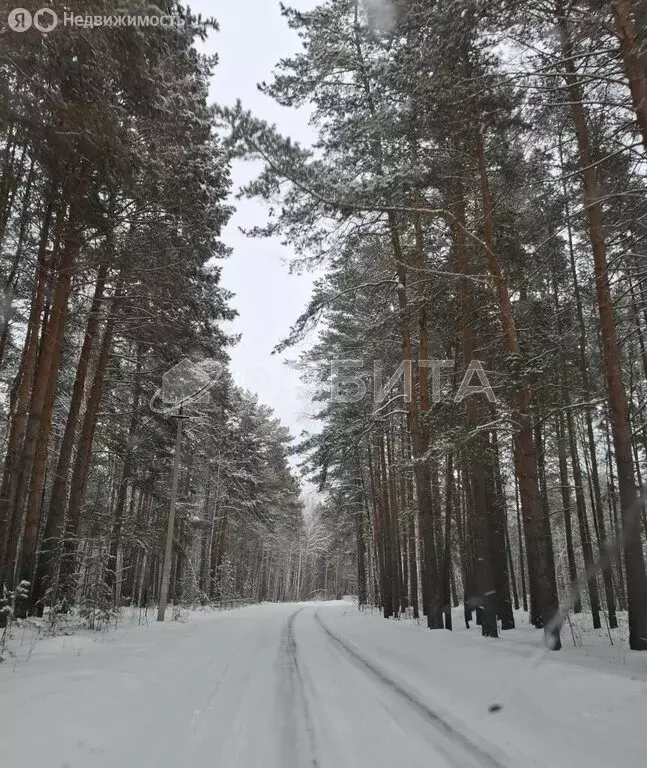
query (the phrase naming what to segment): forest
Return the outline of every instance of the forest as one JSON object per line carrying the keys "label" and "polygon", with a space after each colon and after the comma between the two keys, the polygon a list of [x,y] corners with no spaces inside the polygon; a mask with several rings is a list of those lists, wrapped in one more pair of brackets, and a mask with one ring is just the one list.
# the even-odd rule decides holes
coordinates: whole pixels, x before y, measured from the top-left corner
{"label": "forest", "polygon": [[[452,607],[491,638],[513,628],[520,608],[556,651],[565,614],[584,612],[594,628],[628,623],[628,647],[647,651],[647,515],[642,481],[647,469],[647,5],[641,0],[325,0],[308,12],[280,6],[302,48],[281,59],[259,89],[284,109],[308,109],[318,141],[306,147],[238,104],[211,105],[208,87],[219,62],[198,48],[219,26],[178,4],[159,0],[157,8],[184,20],[174,27],[71,27],[62,34],[0,32],[0,620],[77,612],[93,623],[126,605],[151,606],[167,599],[179,606],[356,596],[360,608],[379,607],[385,617],[423,618],[430,629],[452,629]],[[260,173],[239,193],[267,204],[267,222],[247,235],[279,238],[292,249],[292,270],[317,273],[313,295],[275,350],[291,353],[316,409],[317,426],[294,439],[259,396],[237,387],[229,361],[236,299],[221,281],[223,259],[235,258],[221,236],[236,203],[230,168],[251,160]],[[153,406],[165,376],[181,362],[222,371],[203,397],[170,414]],[[112,3],[92,0],[92,12],[109,14]],[[317,488],[315,500],[304,504],[304,483]]]}
{"label": "forest", "polygon": [[[291,435],[256,396],[237,387],[227,365],[229,349],[237,340],[226,328],[235,313],[231,296],[220,280],[222,260],[230,255],[220,234],[231,213],[229,158],[217,131],[215,109],[208,104],[208,86],[216,61],[197,52],[196,45],[217,27],[216,21],[198,20],[182,7],[166,4],[187,23],[173,28],[69,28],[60,34],[16,33],[5,27],[0,34],[0,267],[2,286],[0,345],[0,618],[79,612],[95,624],[122,605],[152,605],[159,600],[177,420],[149,406],[168,371],[184,359],[195,365],[217,363],[225,370],[204,398],[185,410],[179,459],[175,534],[170,567],[169,599],[177,605],[296,596],[302,588],[299,555],[309,530],[303,523],[300,484],[290,465]],[[94,4],[95,10],[111,11],[111,3]]]}
{"label": "forest", "polygon": [[[560,649],[560,626],[566,612],[587,610],[594,627],[616,627],[622,611],[632,650],[647,650],[646,516],[642,486],[647,467],[647,289],[646,282],[647,6],[640,0],[410,0],[399,2],[330,0],[305,13],[284,6],[285,20],[299,36],[303,50],[282,60],[261,90],[286,108],[310,107],[318,141],[303,147],[238,105],[220,110],[234,155],[262,162],[262,171],[244,192],[269,202],[271,219],[250,236],[281,235],[295,250],[294,268],[320,270],[313,297],[279,348],[289,348],[319,332],[313,347],[298,358],[304,381],[314,383],[322,431],[301,441],[303,467],[327,496],[330,512],[357,542],[357,590],[359,605],[380,605],[385,617],[424,614],[429,629],[451,628],[453,607],[463,603],[466,624],[476,621],[490,638],[514,627],[514,610],[522,606],[553,649]],[[486,394],[470,388],[460,400],[454,395],[475,360],[489,385]],[[396,378],[387,397],[373,398],[374,361]]]}

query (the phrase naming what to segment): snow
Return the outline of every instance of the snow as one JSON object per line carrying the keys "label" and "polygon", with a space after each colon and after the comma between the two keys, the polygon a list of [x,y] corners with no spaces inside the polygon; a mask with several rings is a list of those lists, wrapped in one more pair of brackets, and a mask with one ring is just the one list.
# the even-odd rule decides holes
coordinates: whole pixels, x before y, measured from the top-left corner
{"label": "snow", "polygon": [[[389,766],[454,768],[546,766],[553,768],[608,768],[609,763],[631,768],[646,765],[647,657],[605,642],[605,633],[591,637],[576,627],[576,636],[584,646],[546,655],[534,663],[542,634],[522,626],[496,641],[481,638],[476,627],[469,632],[458,626],[454,633],[427,630],[413,621],[386,621],[374,612],[361,612],[349,601],[249,606],[229,611],[184,614],[183,621],[136,623],[136,616],[103,633],[83,633],[36,640],[32,629],[17,630],[11,644],[12,656],[0,666],[0,763],[8,768],[68,768],[208,766],[227,768],[385,768]],[[502,704],[500,712],[488,712],[493,703]]]}

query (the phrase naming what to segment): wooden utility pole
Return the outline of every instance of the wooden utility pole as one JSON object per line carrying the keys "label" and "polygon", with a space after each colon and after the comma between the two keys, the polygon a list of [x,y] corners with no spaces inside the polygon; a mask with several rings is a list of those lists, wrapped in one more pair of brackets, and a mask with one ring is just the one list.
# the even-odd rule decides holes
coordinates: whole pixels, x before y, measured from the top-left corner
{"label": "wooden utility pole", "polygon": [[167,604],[170,578],[175,521],[175,515],[179,472],[182,431],[182,410],[180,409],[177,418],[177,428],[170,505],[161,585],[157,619],[158,622],[163,622],[165,618],[165,612]]}

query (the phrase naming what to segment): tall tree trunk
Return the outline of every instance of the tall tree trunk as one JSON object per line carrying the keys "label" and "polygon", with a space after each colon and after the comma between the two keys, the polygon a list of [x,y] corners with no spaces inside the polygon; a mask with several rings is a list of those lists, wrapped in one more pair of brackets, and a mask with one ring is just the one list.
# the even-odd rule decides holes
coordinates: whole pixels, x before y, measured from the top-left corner
{"label": "tall tree trunk", "polygon": [[453,507],[454,503],[453,496],[454,485],[453,468],[453,456],[450,452],[447,458],[446,472],[445,515],[444,544],[443,561],[443,600],[445,616],[445,629],[452,630],[451,574],[451,523],[453,515]]}
{"label": "tall tree trunk", "polygon": [[46,589],[54,583],[57,553],[61,545],[61,537],[63,532],[67,482],[78,421],[78,415],[81,410],[89,365],[99,326],[99,320],[108,269],[106,264],[102,264],[98,271],[93,298],[88,317],[84,339],[77,367],[69,409],[54,476],[48,513],[34,588],[33,602],[41,616],[44,604],[43,599]]}
{"label": "tall tree trunk", "polygon": [[525,567],[523,544],[523,538],[521,518],[521,511],[519,499],[519,492],[517,476],[515,471],[515,503],[516,509],[517,531],[519,551],[520,579],[521,583],[523,611],[528,612],[528,592],[526,584]]}
{"label": "tall tree trunk", "polygon": [[[559,609],[555,585],[555,570],[550,544],[546,538],[546,530],[538,479],[537,454],[533,436],[533,425],[530,412],[531,395],[527,381],[520,376],[516,389],[516,417],[518,428],[515,434],[515,452],[519,483],[522,512],[527,539],[527,554],[531,579],[531,589],[537,596],[537,602],[548,645],[553,650],[561,649],[560,627],[551,624]],[[478,132],[476,146],[481,186],[481,196],[484,214],[485,250],[488,266],[494,282],[499,305],[503,336],[508,352],[515,361],[521,361],[521,353],[518,341],[515,321],[511,306],[507,281],[494,250],[494,218],[482,137]]]}
{"label": "tall tree trunk", "polygon": [[471,475],[469,471],[467,457],[463,453],[461,470],[463,493],[463,505],[464,515],[456,517],[459,528],[459,536],[462,543],[461,553],[462,557],[464,594],[464,612],[466,628],[469,629],[473,616],[473,610],[479,604],[473,528],[474,527],[473,498],[471,486]]}
{"label": "tall tree trunk", "polygon": [[357,572],[358,586],[357,590],[359,607],[367,605],[367,588],[366,573],[365,550],[363,507],[359,506],[355,514],[356,539],[357,555]]}
{"label": "tall tree trunk", "polygon": [[506,519],[505,533],[507,557],[508,557],[508,566],[510,577],[514,603],[514,609],[519,611],[520,605],[517,584],[513,560],[512,550],[510,540],[509,528]]}
{"label": "tall tree trunk", "polygon": [[397,600],[396,577],[394,571],[393,546],[393,540],[389,494],[389,487],[383,433],[379,431],[377,437],[376,451],[377,457],[376,476],[376,487],[381,491],[381,531],[383,543],[384,580],[383,611],[385,619],[397,614]]}
{"label": "tall tree trunk", "polygon": [[64,556],[61,563],[60,576],[60,587],[63,601],[69,603],[74,593],[74,575],[76,571],[80,517],[86,489],[92,454],[92,447],[99,407],[101,400],[106,371],[110,355],[118,305],[119,305],[121,289],[118,288],[106,322],[102,337],[89,395],[87,401],[80,433],[71,481],[65,529]]}
{"label": "tall tree trunk", "polygon": [[20,579],[30,582],[32,588],[35,573],[40,503],[53,405],[57,384],[72,276],[80,247],[80,233],[75,211],[71,209],[61,257],[58,267],[49,321],[45,332],[47,340],[41,347],[35,375],[29,412],[13,504],[16,515],[24,514],[24,531],[16,568]]}
{"label": "tall tree trunk", "polygon": [[[467,507],[473,516],[470,527],[474,535],[476,576],[481,612],[482,635],[492,637],[498,637],[497,616],[497,598],[493,572],[490,545],[490,524],[486,494],[485,469],[484,465],[487,455],[485,436],[478,431],[480,413],[476,394],[467,398],[465,409],[466,427],[470,436],[470,478],[471,504]],[[453,191],[455,215],[452,231],[459,271],[465,276],[461,282],[461,319],[463,364],[466,370],[473,360],[475,350],[474,329],[473,293],[465,232],[466,222],[464,197],[459,175],[457,172]]]}
{"label": "tall tree trunk", "polygon": [[399,520],[398,500],[396,487],[395,464],[393,449],[393,428],[387,428],[385,444],[388,467],[388,492],[390,515],[391,543],[391,565],[393,576],[393,596],[394,610],[396,617],[400,610],[405,610],[406,594],[403,598],[402,581],[402,568]]}
{"label": "tall tree trunk", "polygon": [[[23,259],[28,226],[31,222],[30,211],[32,186],[35,161],[32,159],[22,198],[22,208],[20,218],[18,238],[13,259],[8,273],[5,279],[2,300],[2,328],[0,332],[0,369],[1,371],[8,342],[13,311],[13,296],[18,286],[21,271],[24,263]],[[3,236],[0,232],[0,244]],[[38,269],[38,264],[36,270],[36,280]]]}
{"label": "tall tree trunk", "polygon": [[639,44],[631,6],[629,0],[609,0],[614,18],[623,61],[633,105],[645,149],[647,150],[647,77],[641,63]]}
{"label": "tall tree trunk", "polygon": [[133,448],[140,416],[139,412],[141,393],[141,371],[143,363],[143,346],[138,343],[137,348],[132,409],[122,470],[118,491],[110,539],[109,551],[105,574],[105,584],[113,593],[113,598],[116,602],[116,585],[117,557],[121,541],[128,488],[133,476],[134,464]]}
{"label": "tall tree trunk", "polygon": [[639,531],[639,519],[635,507],[637,498],[632,454],[628,404],[623,382],[620,354],[617,341],[613,305],[611,296],[596,167],[593,161],[588,125],[584,109],[582,88],[577,78],[568,26],[563,10],[558,15],[558,23],[562,38],[562,50],[564,57],[564,77],[568,90],[571,114],[578,143],[588,234],[593,256],[596,292],[602,338],[602,349],[617,470],[623,521],[626,538],[624,550],[627,575],[627,592],[629,616],[629,634],[630,648],[634,650],[647,650],[647,576]]}
{"label": "tall tree trunk", "polygon": [[415,519],[413,508],[413,492],[411,479],[407,476],[407,508],[408,528],[409,532],[408,537],[408,549],[410,584],[410,602],[412,607],[414,620],[419,618],[419,602],[418,563],[416,545],[417,541]]}
{"label": "tall tree trunk", "polygon": [[[556,424],[557,436],[560,479],[560,487],[562,499],[564,524],[570,585],[571,589],[576,585],[578,580],[572,532],[570,487],[567,463],[564,429],[564,419],[561,410],[557,416]],[[573,606],[574,613],[581,613],[582,607],[579,594]]]}
{"label": "tall tree trunk", "polygon": [[[586,507],[583,486],[583,481],[572,414],[571,409],[566,409],[566,422],[575,490],[576,508],[584,561],[585,571],[590,574],[593,564],[593,553],[590,538],[589,528],[586,517]],[[594,628],[600,628],[600,603],[596,575],[589,575],[588,584],[589,598]]]}
{"label": "tall tree trunk", "polygon": [[510,589],[510,582],[506,552],[506,539],[507,525],[505,503],[502,486],[500,478],[498,442],[496,431],[492,431],[492,441],[490,453],[492,458],[489,464],[489,471],[487,479],[488,497],[488,506],[490,510],[490,535],[493,569],[497,603],[497,613],[501,622],[501,630],[515,629],[515,624]]}
{"label": "tall tree trunk", "polygon": [[[582,396],[585,403],[589,403],[591,399],[591,390],[589,378],[589,367],[587,357],[587,334],[575,258],[570,210],[565,181],[564,192],[567,226],[570,268],[575,298],[579,340],[579,353],[578,358],[582,387]],[[607,548],[607,538],[602,498],[591,407],[585,407],[584,413],[591,466],[591,479],[594,501],[594,518],[597,522],[597,529],[599,533],[599,549],[603,558]],[[617,621],[611,562],[603,570],[603,577],[609,624],[611,628],[617,628]],[[560,167],[564,167],[560,135],[559,143]]]}
{"label": "tall tree trunk", "polygon": [[[50,197],[47,203],[40,236],[34,293],[29,318],[26,337],[15,394],[12,393],[11,423],[7,443],[0,494],[0,590],[15,562],[20,524],[14,502],[21,453],[28,416],[30,400],[38,355],[38,343],[47,288],[48,276],[47,251],[54,203]],[[56,238],[55,249],[59,246]]]}
{"label": "tall tree trunk", "polygon": [[[429,410],[429,394],[426,369],[418,370],[419,398],[420,404],[419,409],[414,391],[408,401],[408,426],[411,434],[416,492],[420,521],[422,561],[423,599],[429,629],[443,629],[442,607],[439,592],[440,585],[437,570],[437,560],[433,521],[434,516],[429,467],[426,455],[429,444],[428,430],[420,425],[420,416]],[[406,289],[407,275],[404,256],[394,216],[390,215],[390,233],[398,280],[398,299],[401,316],[400,327],[402,343],[402,356],[405,366],[409,366],[413,360],[411,338],[406,318],[408,306]],[[423,317],[418,325],[422,331],[420,339],[419,360],[428,360],[428,353],[426,323],[423,331]]]}

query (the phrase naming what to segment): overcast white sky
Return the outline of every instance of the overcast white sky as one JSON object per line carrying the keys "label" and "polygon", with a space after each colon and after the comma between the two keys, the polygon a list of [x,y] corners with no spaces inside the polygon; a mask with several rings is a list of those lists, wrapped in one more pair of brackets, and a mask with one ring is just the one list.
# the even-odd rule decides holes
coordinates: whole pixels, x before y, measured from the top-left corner
{"label": "overcast white sky", "polygon": [[[235,250],[223,267],[222,285],[236,294],[233,303],[239,314],[233,330],[242,334],[242,341],[231,351],[233,376],[238,384],[258,394],[263,402],[270,406],[296,437],[309,426],[305,417],[310,405],[297,373],[285,365],[286,356],[271,356],[272,349],[284,337],[303,310],[310,295],[313,279],[311,275],[290,275],[287,264],[291,252],[275,240],[249,239],[239,232],[239,226],[249,227],[265,222],[266,213],[262,203],[254,201],[235,201],[237,212],[224,233],[224,241]],[[257,83],[270,79],[273,68],[279,59],[297,51],[300,43],[279,13],[279,0],[198,0],[191,3],[192,10],[207,16],[215,16],[220,24],[220,32],[211,34],[205,50],[218,53],[220,59],[211,88],[212,100],[225,105],[233,104],[237,98],[258,116],[278,125],[282,132],[306,143],[314,136],[308,124],[308,114],[282,108],[257,91]],[[236,187],[248,181],[253,169],[242,163],[234,167],[233,178]],[[291,5],[304,10],[315,6],[317,0],[292,0]]]}

